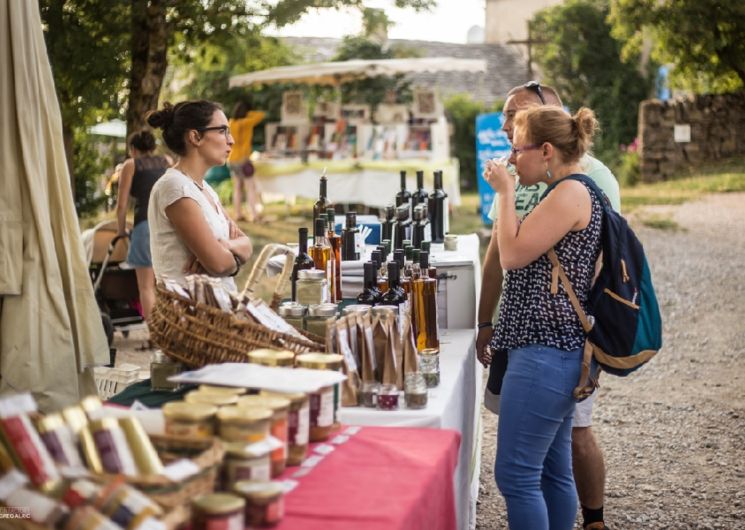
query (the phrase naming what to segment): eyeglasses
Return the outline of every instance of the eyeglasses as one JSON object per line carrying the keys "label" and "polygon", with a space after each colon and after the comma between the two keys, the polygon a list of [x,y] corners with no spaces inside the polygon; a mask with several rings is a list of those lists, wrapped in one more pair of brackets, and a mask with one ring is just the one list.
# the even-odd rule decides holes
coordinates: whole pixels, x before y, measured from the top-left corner
{"label": "eyeglasses", "polygon": [[523,88],[533,91],[539,98],[542,104],[546,104],[542,88],[538,81],[532,80],[534,81],[530,81],[523,85]]}
{"label": "eyeglasses", "polygon": [[219,126],[213,126],[195,129],[201,133],[213,130],[218,131],[224,135],[226,139],[231,136],[231,132],[229,126],[225,125]]}
{"label": "eyeglasses", "polygon": [[542,145],[534,144],[528,144],[523,146],[517,147],[519,146],[513,146],[511,149],[512,155],[516,156],[518,154],[526,151],[540,149]]}

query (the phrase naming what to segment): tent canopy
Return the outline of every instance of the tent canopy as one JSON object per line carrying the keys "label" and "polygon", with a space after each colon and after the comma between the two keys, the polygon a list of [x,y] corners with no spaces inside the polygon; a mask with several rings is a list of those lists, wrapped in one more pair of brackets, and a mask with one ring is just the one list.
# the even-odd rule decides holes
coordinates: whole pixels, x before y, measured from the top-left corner
{"label": "tent canopy", "polygon": [[89,134],[119,138],[126,138],[126,123],[121,120],[115,119],[110,121],[97,124],[88,128],[88,132]]}
{"label": "tent canopy", "polygon": [[286,82],[337,86],[350,81],[368,77],[383,76],[392,76],[400,74],[445,71],[482,72],[486,71],[486,61],[479,59],[463,59],[448,57],[429,57],[425,58],[413,58],[370,60],[356,60],[298,65],[279,67],[230,77],[230,87],[247,86],[257,84],[288,83]]}

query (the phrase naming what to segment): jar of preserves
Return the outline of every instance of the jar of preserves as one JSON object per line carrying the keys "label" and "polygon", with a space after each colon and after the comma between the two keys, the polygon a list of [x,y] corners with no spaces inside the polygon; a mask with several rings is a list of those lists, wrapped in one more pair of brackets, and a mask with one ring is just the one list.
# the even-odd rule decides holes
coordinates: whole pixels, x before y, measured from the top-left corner
{"label": "jar of preserves", "polygon": [[234,484],[234,492],[245,499],[245,522],[247,527],[269,527],[278,524],[282,519],[284,512],[284,496],[282,486],[274,482],[265,482],[243,481]]}
{"label": "jar of preserves", "polygon": [[273,414],[271,410],[266,408],[250,408],[244,407],[232,406],[219,409],[217,413],[218,425],[218,432],[221,439],[231,442],[243,442],[248,444],[263,441],[268,437],[270,430],[270,422]]}
{"label": "jar of preserves", "polygon": [[325,270],[313,269],[308,269],[304,270],[299,270],[297,274],[298,278],[296,284],[297,298],[297,302],[304,306],[315,305],[328,302],[329,298],[328,284]]}
{"label": "jar of preserves", "polygon": [[226,451],[223,463],[223,488],[227,491],[232,490],[234,484],[240,481],[250,480],[255,481],[269,481],[271,477],[271,465],[270,456],[268,451],[261,454],[257,454],[253,452],[246,451],[246,444],[241,442],[235,443],[226,443]]}
{"label": "jar of preserves", "polygon": [[[327,440],[334,426],[338,404],[338,384],[321,388],[309,395],[310,409],[310,442]],[[341,367],[344,356],[337,354],[313,353],[299,354],[296,358],[297,367],[302,368],[339,371]]]}
{"label": "jar of preserves", "polygon": [[182,364],[167,357],[162,351],[159,350],[154,352],[151,358],[150,367],[151,391],[166,391],[173,392],[179,390],[181,385],[178,383],[169,381],[168,378],[182,372],[184,368]]}
{"label": "jar of preserves", "polygon": [[262,390],[259,395],[275,396],[279,396],[290,400],[290,406],[288,416],[288,448],[287,465],[293,466],[300,465],[305,458],[307,454],[309,438],[309,398],[307,394],[303,393],[278,393]]}
{"label": "jar of preserves", "polygon": [[272,451],[271,456],[272,478],[279,476],[284,470],[286,466],[288,449],[288,414],[290,406],[290,400],[282,397],[261,395],[252,395],[242,397],[238,403],[238,407],[247,407],[252,409],[259,408],[271,409],[272,413],[270,428],[270,432],[272,436],[282,442],[282,446]]}
{"label": "jar of preserves", "polygon": [[[280,305],[278,309],[278,313],[288,324],[292,325],[296,330],[303,330],[303,323],[306,310],[306,306],[300,303],[289,301],[291,302],[286,302]],[[297,285],[301,285],[299,281]]]}
{"label": "jar of preserves", "polygon": [[173,401],[165,404],[162,409],[165,420],[165,431],[167,435],[197,439],[208,439],[214,436],[215,432],[215,417],[218,410],[216,406],[202,403],[188,403],[181,401]]}
{"label": "jar of preserves", "polygon": [[325,304],[311,305],[308,309],[308,314],[305,320],[305,326],[307,331],[319,337],[325,338],[328,320],[335,320],[337,316],[337,305],[332,303],[323,303]]}
{"label": "jar of preserves", "polygon": [[295,359],[295,355],[292,351],[286,350],[258,349],[248,353],[248,362],[265,366],[285,366],[290,367],[294,366]]}
{"label": "jar of preserves", "polygon": [[419,368],[425,379],[428,388],[432,388],[438,386],[440,381],[439,354],[439,350],[436,348],[428,348],[422,350],[419,354]]}
{"label": "jar of preserves", "polygon": [[191,505],[192,509],[191,526],[192,530],[242,530],[245,526],[245,500],[239,496],[223,493],[214,493],[201,496],[193,500]]}

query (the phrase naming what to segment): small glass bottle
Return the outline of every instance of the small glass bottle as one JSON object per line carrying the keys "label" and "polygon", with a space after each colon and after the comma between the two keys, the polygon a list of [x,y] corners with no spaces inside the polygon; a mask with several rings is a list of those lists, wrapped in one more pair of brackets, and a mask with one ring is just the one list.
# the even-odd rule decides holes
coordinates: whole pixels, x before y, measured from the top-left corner
{"label": "small glass bottle", "polygon": [[[433,279],[437,280],[437,269],[430,264],[430,242],[424,242],[421,249],[420,258],[420,264],[422,275],[426,275]],[[424,256],[426,251],[426,257]]]}
{"label": "small glass bottle", "polygon": [[310,255],[314,262],[314,268],[324,272],[327,282],[333,281],[333,270],[335,270],[335,264],[332,260],[331,247],[326,236],[326,221],[320,217],[315,219],[314,226],[314,243],[310,250]]}
{"label": "small glass bottle", "polygon": [[[417,351],[421,351],[425,349],[434,349],[439,350],[439,339],[437,319],[438,318],[437,303],[437,284],[436,280],[422,274],[413,282],[414,302],[417,334],[416,337]],[[428,252],[420,252],[420,267],[428,265]]]}
{"label": "small glass bottle", "polygon": [[394,261],[388,263],[388,290],[383,294],[380,304],[399,306],[407,301],[405,290],[400,285],[400,270],[398,262]]}
{"label": "small glass bottle", "polygon": [[327,238],[331,247],[331,252],[334,263],[334,276],[333,287],[331,295],[331,301],[339,303],[342,299],[341,285],[342,281],[341,264],[341,236],[336,233],[335,222],[335,210],[329,207],[326,212],[327,224]]}
{"label": "small glass bottle", "polygon": [[298,271],[313,268],[314,266],[314,261],[308,254],[308,230],[305,226],[298,229],[298,253],[295,259],[291,279],[292,292],[291,297],[292,301],[296,301],[296,284],[298,277]]}
{"label": "small glass bottle", "polygon": [[357,298],[357,303],[373,306],[380,302],[382,295],[378,288],[375,276],[375,266],[373,262],[367,262],[363,264],[364,274],[364,287],[362,293]]}
{"label": "small glass bottle", "polygon": [[356,261],[360,259],[359,246],[359,231],[357,227],[356,216],[356,212],[347,212],[345,220],[345,227],[342,231],[342,261]]}
{"label": "small glass bottle", "polygon": [[327,195],[327,178],[324,170],[324,174],[321,175],[319,183],[319,196],[318,200],[314,203],[313,210],[313,218],[317,219],[326,212],[328,208],[332,207],[332,203],[328,200]]}

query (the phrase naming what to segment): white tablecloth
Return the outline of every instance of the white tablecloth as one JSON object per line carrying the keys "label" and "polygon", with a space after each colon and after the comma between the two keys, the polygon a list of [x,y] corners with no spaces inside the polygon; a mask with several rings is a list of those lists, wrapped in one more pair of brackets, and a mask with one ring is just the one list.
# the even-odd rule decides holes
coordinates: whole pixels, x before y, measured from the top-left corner
{"label": "white tablecloth", "polygon": [[441,428],[458,430],[462,436],[458,465],[454,477],[457,515],[460,530],[475,528],[475,505],[478,493],[480,462],[479,414],[481,395],[482,368],[475,358],[474,333],[472,329],[463,330],[451,329],[442,331],[440,339],[441,346],[440,359],[441,382],[439,386],[429,391],[428,407],[421,410],[410,410],[403,408],[397,411],[381,411],[360,407],[342,408],[338,416],[343,424],[357,425]]}

